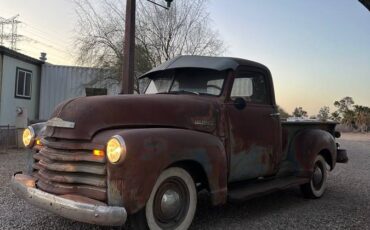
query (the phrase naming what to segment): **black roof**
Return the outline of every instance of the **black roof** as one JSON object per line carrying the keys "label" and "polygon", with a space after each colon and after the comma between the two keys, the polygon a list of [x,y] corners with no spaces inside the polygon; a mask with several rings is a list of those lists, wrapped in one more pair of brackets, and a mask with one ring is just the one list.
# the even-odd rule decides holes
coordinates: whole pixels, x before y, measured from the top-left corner
{"label": "black roof", "polygon": [[209,69],[218,71],[229,70],[236,70],[240,66],[249,66],[261,68],[267,70],[267,67],[259,63],[243,59],[238,58],[226,57],[220,57],[198,56],[178,56],[164,63],[144,74],[140,78],[148,77],[153,74],[165,70],[183,68],[194,68]]}
{"label": "black roof", "polygon": [[31,64],[39,65],[44,64],[44,62],[38,59],[36,59],[18,52],[3,46],[0,46],[0,54],[3,54],[20,60]]}

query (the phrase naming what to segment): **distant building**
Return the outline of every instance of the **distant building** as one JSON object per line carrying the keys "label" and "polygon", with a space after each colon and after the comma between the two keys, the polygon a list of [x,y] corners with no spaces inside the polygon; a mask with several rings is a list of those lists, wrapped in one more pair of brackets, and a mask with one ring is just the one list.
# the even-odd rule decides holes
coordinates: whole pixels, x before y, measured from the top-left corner
{"label": "distant building", "polygon": [[119,84],[105,80],[99,80],[104,73],[101,69],[93,68],[65,66],[53,65],[45,62],[46,58],[46,54],[42,52],[40,60],[25,55],[0,45],[0,127],[9,125],[21,128],[25,126],[30,122],[48,119],[56,106],[63,101],[69,99],[82,96],[105,95],[119,94]]}
{"label": "distant building", "polygon": [[96,68],[79,67],[45,64],[42,66],[41,83],[41,87],[39,115],[39,120],[45,120],[49,119],[51,114],[56,106],[63,101],[73,98],[83,96],[108,95],[114,95],[119,93],[119,86],[117,83],[106,80],[98,80],[105,78],[101,77],[104,73],[103,70]]}
{"label": "distant building", "polygon": [[38,119],[39,115],[40,81],[41,83],[41,69],[44,62],[30,57],[2,46],[0,46],[0,126],[5,125],[16,125],[17,116],[25,116],[30,120]]}

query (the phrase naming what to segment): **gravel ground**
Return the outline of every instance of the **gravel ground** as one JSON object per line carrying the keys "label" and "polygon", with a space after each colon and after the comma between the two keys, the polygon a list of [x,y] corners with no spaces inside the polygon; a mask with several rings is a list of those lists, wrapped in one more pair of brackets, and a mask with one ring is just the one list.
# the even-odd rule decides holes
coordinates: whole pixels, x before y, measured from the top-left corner
{"label": "gravel ground", "polygon": [[[298,188],[294,188],[250,200],[244,203],[236,204],[229,204],[219,207],[213,207],[209,204],[207,196],[201,196],[192,229],[315,229],[370,229],[370,135],[356,134],[344,134],[340,140],[341,146],[348,150],[350,159],[348,164],[338,164],[335,170],[329,174],[328,188],[324,197],[317,200],[304,199]],[[13,172],[22,170],[25,165],[25,153],[21,151],[11,151],[7,153],[0,153],[0,229],[110,229],[80,223],[62,218],[31,206],[14,195],[9,187],[9,180]]]}

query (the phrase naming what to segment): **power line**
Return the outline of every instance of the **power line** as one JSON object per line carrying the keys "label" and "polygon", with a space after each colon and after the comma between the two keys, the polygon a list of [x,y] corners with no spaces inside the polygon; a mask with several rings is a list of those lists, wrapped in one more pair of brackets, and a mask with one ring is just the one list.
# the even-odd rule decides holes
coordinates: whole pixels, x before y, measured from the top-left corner
{"label": "power line", "polygon": [[51,31],[52,30],[48,29],[49,32],[47,32],[33,25],[23,22],[22,23],[22,24],[29,28],[30,29],[31,29],[49,37],[53,37],[53,40],[57,40],[63,43],[64,45],[65,41],[63,41],[59,40],[59,37],[63,37],[66,35],[59,33],[61,32]]}
{"label": "power line", "polygon": [[[3,45],[6,43],[10,44],[10,47],[15,50],[21,50],[17,48],[17,42],[21,42],[32,43],[32,46],[22,46],[23,50],[26,48],[29,51],[26,53],[35,53],[28,49],[30,47],[35,50],[35,46],[41,47],[46,47],[48,53],[51,54],[51,59],[60,60],[57,62],[67,62],[73,58],[73,51],[68,52],[66,48],[70,43],[68,42],[55,39],[55,37],[62,37],[49,32],[46,32],[36,27],[24,22],[18,20],[19,15],[10,18],[6,18],[0,17],[0,44]],[[24,30],[21,36],[18,33],[19,29],[20,29]],[[18,24],[26,26],[18,28]],[[53,34],[53,38],[49,35]],[[54,50],[55,52],[51,51]]]}
{"label": "power line", "polygon": [[19,36],[17,32],[18,30],[18,24],[21,23],[17,18],[19,17],[19,14],[10,18],[6,18],[0,17],[0,45],[4,45],[5,41],[8,41],[10,44],[11,49],[16,50],[17,48],[17,43]]}
{"label": "power line", "polygon": [[33,43],[33,45],[39,45],[41,47],[46,47],[50,49],[54,49],[52,50],[57,51],[58,55],[56,56],[62,57],[61,53],[64,53],[65,55],[70,57],[71,55],[71,54],[67,52],[54,47],[50,45],[43,42],[37,40],[33,38],[31,38],[27,36],[22,36],[24,37],[24,41],[25,41]]}
{"label": "power line", "polygon": [[34,37],[25,35],[21,35],[26,38],[26,42],[27,40],[27,39],[32,41],[36,43],[40,43],[48,47],[59,51],[70,55],[71,53],[66,51],[66,49],[64,45],[59,44],[59,45],[48,39],[42,36],[37,34],[30,31],[27,32],[39,38],[37,39]]}

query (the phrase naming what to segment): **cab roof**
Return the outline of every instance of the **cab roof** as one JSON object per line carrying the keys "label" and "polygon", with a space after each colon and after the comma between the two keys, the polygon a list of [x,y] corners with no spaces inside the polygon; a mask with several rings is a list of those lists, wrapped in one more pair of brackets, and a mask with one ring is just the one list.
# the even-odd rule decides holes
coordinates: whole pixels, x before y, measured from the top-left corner
{"label": "cab roof", "polygon": [[207,69],[219,71],[230,70],[236,70],[240,66],[246,66],[255,67],[268,70],[267,67],[259,63],[243,59],[238,58],[226,57],[221,57],[199,56],[190,56],[187,55],[183,56],[178,56],[170,60],[165,62],[157,67],[144,74],[139,78],[149,77],[154,74],[161,71],[173,69],[188,68],[194,68]]}

